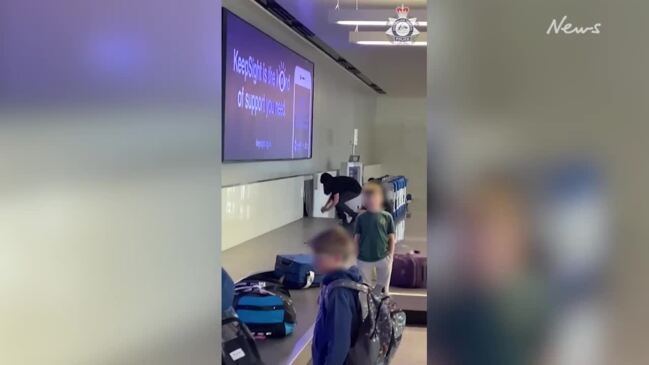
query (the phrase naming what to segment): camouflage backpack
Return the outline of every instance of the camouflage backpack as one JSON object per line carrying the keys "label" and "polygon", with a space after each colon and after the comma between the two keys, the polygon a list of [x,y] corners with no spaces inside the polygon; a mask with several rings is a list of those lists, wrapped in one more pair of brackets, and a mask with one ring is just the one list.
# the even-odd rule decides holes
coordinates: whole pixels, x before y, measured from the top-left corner
{"label": "camouflage backpack", "polygon": [[326,286],[326,297],[333,290],[337,288],[348,288],[358,292],[361,310],[361,326],[356,340],[352,347],[345,363],[347,365],[385,365],[389,364],[399,346],[406,323],[406,315],[389,296],[384,294],[380,288],[372,289],[369,285],[346,279],[341,279],[332,282]]}

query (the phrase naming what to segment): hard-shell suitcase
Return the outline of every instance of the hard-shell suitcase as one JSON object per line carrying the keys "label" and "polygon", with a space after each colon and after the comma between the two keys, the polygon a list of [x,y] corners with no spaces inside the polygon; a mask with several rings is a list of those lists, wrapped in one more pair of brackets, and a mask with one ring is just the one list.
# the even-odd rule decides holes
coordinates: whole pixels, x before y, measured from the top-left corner
{"label": "hard-shell suitcase", "polygon": [[426,288],[427,279],[427,258],[418,251],[414,251],[404,254],[394,254],[392,273],[390,284],[392,286],[406,288]]}
{"label": "hard-shell suitcase", "polygon": [[290,289],[301,289],[320,286],[322,279],[322,275],[317,272],[314,266],[313,259],[313,255],[307,254],[296,254],[292,255],[277,255],[275,265],[275,276],[280,279],[284,286]]}
{"label": "hard-shell suitcase", "polygon": [[406,211],[406,197],[407,179],[403,176],[386,176],[381,178],[380,179],[385,191],[385,198],[389,208],[388,210],[393,216],[396,219],[403,216]]}

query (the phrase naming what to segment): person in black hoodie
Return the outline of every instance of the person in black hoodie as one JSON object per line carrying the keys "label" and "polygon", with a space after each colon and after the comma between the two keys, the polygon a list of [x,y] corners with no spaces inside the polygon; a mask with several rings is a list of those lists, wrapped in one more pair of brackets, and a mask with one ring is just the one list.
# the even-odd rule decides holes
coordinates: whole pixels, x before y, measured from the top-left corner
{"label": "person in black hoodie", "polygon": [[352,224],[358,214],[350,207],[345,203],[357,197],[361,194],[362,188],[358,181],[351,177],[345,176],[333,176],[328,173],[323,173],[320,178],[320,181],[323,185],[325,194],[330,196],[326,203],[321,209],[322,214],[323,213],[330,210],[335,207],[337,217],[342,220],[344,224]]}
{"label": "person in black hoodie", "polygon": [[339,365],[348,364],[347,359],[348,354],[355,342],[361,325],[361,308],[357,291],[342,287],[338,287],[327,292],[327,285],[339,279],[348,279],[358,282],[362,281],[360,270],[351,264],[355,256],[355,245],[351,236],[342,227],[335,227],[319,234],[311,242],[311,246],[314,252],[317,270],[325,274],[319,302],[319,309],[314,329],[314,336],[312,346],[312,365]]}

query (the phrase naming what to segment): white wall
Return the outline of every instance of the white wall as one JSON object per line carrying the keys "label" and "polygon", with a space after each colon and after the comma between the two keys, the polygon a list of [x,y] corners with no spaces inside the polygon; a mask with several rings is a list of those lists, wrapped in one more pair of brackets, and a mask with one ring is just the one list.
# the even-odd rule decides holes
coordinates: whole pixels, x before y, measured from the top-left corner
{"label": "white wall", "polygon": [[3,35],[0,51],[0,277],[0,364],[83,364],[218,364],[220,360],[220,40],[220,1],[118,1],[85,3],[65,0],[50,4],[32,0],[5,0],[0,13]]}
{"label": "white wall", "polygon": [[380,96],[377,102],[376,116],[372,133],[375,160],[380,163],[384,174],[397,175],[405,175],[408,179],[408,191],[413,194],[413,198],[422,202],[426,202],[426,190],[427,178],[426,173],[427,149],[426,130],[427,126],[426,107],[426,98],[401,98],[386,96]]}
{"label": "white wall", "polygon": [[375,114],[377,94],[354,76],[335,63],[334,61],[266,12],[252,1],[246,0],[224,0],[223,5],[287,46],[315,63],[314,121],[313,144],[313,158],[309,160],[223,164],[223,185],[228,185],[266,179],[340,168],[340,163],[346,161],[351,152],[350,142],[353,136],[353,129],[358,127],[360,135],[360,147],[358,151],[367,164],[375,161],[373,153],[371,132]]}
{"label": "white wall", "polygon": [[222,188],[222,242],[221,249],[225,250],[299,219],[303,217],[304,201],[304,178],[300,176],[257,183],[239,185]]}

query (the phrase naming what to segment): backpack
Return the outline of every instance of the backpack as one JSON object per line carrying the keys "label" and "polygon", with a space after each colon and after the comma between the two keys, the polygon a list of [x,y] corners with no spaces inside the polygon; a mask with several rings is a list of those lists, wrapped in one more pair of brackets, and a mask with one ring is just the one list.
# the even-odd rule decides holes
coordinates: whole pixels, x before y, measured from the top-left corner
{"label": "backpack", "polygon": [[235,313],[224,312],[222,322],[222,365],[264,365],[259,353],[254,339],[251,333],[243,323],[237,317]]}
{"label": "backpack", "polygon": [[348,288],[358,292],[361,310],[361,327],[358,332],[358,336],[347,357],[346,364],[353,365],[387,365],[392,360],[401,341],[406,322],[406,315],[389,296],[384,294],[379,287],[373,290],[369,285],[348,279],[341,279],[332,282],[326,286],[325,296],[327,297],[331,291],[337,288]]}
{"label": "backpack", "polygon": [[287,289],[280,284],[268,281],[256,280],[245,280],[235,284],[235,296],[233,307],[239,318],[249,329],[255,336],[262,337],[284,337],[289,335],[293,332],[296,321],[296,314],[293,302]]}

